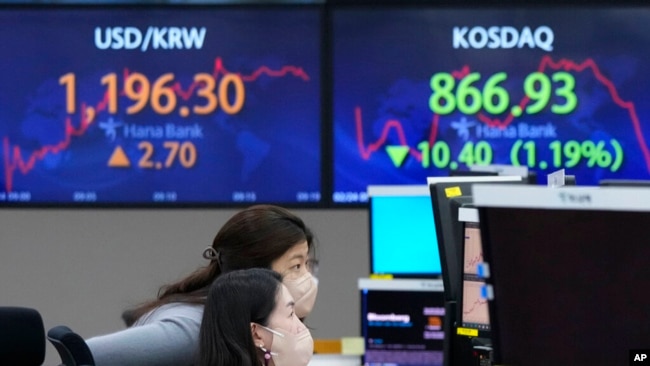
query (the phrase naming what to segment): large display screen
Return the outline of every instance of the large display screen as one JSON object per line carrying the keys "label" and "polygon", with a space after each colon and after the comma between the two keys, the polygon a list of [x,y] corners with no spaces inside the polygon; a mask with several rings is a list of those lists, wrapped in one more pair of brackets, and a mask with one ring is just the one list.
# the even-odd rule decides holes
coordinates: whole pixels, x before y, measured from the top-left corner
{"label": "large display screen", "polygon": [[2,172],[0,176],[0,204],[223,204],[261,202],[314,204],[321,201],[321,8],[304,5],[300,7],[127,7],[5,7],[0,9],[0,85],[0,128]]}
{"label": "large display screen", "polygon": [[599,180],[609,178],[648,179],[650,175],[650,152],[647,141],[650,128],[650,106],[645,101],[650,95],[650,8],[543,7],[517,8],[466,8],[460,9],[410,6],[385,8],[340,7],[333,12],[333,75],[334,155],[333,201],[339,203],[365,202],[368,198],[364,193],[368,184],[422,184],[428,176],[446,176],[452,170],[475,165],[501,164],[526,166],[542,177],[555,170],[564,169],[582,185],[597,184]]}

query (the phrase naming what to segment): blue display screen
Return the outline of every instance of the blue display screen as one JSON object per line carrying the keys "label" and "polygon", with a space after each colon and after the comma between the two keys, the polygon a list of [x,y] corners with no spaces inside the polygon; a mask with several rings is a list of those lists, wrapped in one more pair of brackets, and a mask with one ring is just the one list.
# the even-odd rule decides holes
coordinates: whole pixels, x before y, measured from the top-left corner
{"label": "blue display screen", "polygon": [[581,185],[597,185],[600,180],[609,178],[650,179],[650,105],[645,102],[650,94],[650,59],[649,54],[650,8],[608,7],[459,8],[411,7],[374,8],[346,7],[333,11],[333,100],[334,158],[333,201],[340,203],[362,202],[368,198],[363,193],[368,185],[421,184],[430,176],[445,176],[455,169],[467,170],[470,165],[502,164],[526,166],[540,177],[540,183],[545,184],[547,174],[562,168]]}
{"label": "blue display screen", "polygon": [[0,176],[0,204],[224,204],[261,202],[314,204],[321,201],[321,10],[316,7],[233,7],[167,7],[63,7],[1,8],[0,13],[0,84],[0,150],[3,172]]}
{"label": "blue display screen", "polygon": [[424,275],[432,277],[436,277],[441,274],[441,267],[430,196],[372,196],[370,200],[371,262],[371,272],[375,274],[410,275]]}

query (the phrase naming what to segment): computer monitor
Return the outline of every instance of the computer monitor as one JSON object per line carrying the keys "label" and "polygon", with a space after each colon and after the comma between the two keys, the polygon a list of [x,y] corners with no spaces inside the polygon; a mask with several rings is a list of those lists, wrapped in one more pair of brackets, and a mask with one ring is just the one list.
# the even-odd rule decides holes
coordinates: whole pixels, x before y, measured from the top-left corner
{"label": "computer monitor", "polygon": [[479,267],[483,262],[483,248],[481,240],[481,234],[479,222],[478,211],[475,207],[468,207],[471,205],[466,205],[460,208],[458,218],[462,225],[463,229],[463,244],[461,248],[461,257],[463,258],[462,277],[462,289],[458,303],[458,314],[460,314],[459,329],[456,334],[473,337],[489,337],[488,333],[490,326],[488,307],[488,300],[482,297],[482,290],[485,284],[485,279],[479,274]]}
{"label": "computer monitor", "polygon": [[369,203],[370,249],[370,269],[372,274],[382,274],[405,278],[439,278],[441,274],[441,266],[430,196],[428,186],[424,185],[372,185],[368,187]]}
{"label": "computer monitor", "polygon": [[443,287],[441,279],[402,279],[382,280],[360,278],[358,284],[361,296],[361,329],[365,343],[364,366],[443,366],[443,347],[444,341],[443,324],[445,320]]}
{"label": "computer monitor", "polygon": [[463,364],[474,361],[468,360],[467,355],[472,352],[472,347],[467,341],[456,336],[457,328],[460,320],[458,302],[462,288],[462,259],[463,229],[458,219],[458,211],[464,202],[471,202],[472,186],[479,182],[495,184],[506,183],[525,183],[520,176],[478,176],[474,177],[432,177],[428,178],[439,249],[441,256],[442,274],[445,296],[445,307],[447,311],[447,321],[444,333],[451,339],[445,344],[445,366],[451,366],[457,364]]}
{"label": "computer monitor", "polygon": [[560,189],[533,186],[475,185],[473,189],[474,203],[479,209],[485,260],[490,267],[486,281],[492,292],[489,306],[495,363],[513,365],[628,365],[630,350],[647,348],[650,335],[650,292],[646,290],[650,276],[648,234],[650,223],[650,190],[643,188],[564,187]]}
{"label": "computer monitor", "polygon": [[436,235],[441,262],[442,277],[445,289],[445,298],[449,301],[456,301],[461,287],[461,258],[459,252],[459,243],[460,237],[456,235],[458,226],[457,214],[451,212],[450,199],[465,195],[471,195],[471,188],[474,183],[485,182],[522,182],[522,177],[518,176],[470,176],[462,177],[429,177],[427,181],[429,189]]}

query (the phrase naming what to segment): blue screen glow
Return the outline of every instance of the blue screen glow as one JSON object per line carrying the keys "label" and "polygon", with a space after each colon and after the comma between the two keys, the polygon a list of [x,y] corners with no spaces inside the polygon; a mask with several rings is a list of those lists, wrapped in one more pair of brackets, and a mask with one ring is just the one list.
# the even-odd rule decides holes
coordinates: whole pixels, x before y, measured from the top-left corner
{"label": "blue screen glow", "polygon": [[373,196],[370,201],[371,239],[371,271],[376,274],[406,274],[437,275],[441,273],[441,268],[430,196]]}

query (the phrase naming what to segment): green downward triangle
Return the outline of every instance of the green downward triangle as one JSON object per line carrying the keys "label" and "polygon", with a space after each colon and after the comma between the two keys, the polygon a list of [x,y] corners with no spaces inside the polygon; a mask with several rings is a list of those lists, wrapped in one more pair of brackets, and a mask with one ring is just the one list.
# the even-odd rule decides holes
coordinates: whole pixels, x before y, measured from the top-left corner
{"label": "green downward triangle", "polygon": [[386,151],[391,159],[395,167],[399,168],[403,163],[405,159],[409,152],[410,148],[407,146],[394,145],[386,146]]}

